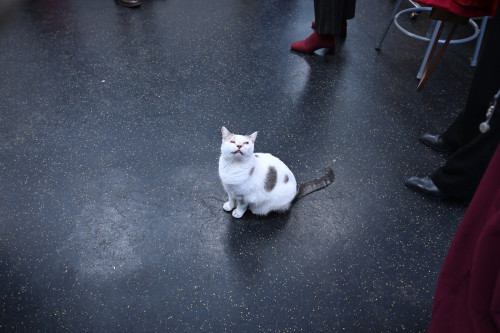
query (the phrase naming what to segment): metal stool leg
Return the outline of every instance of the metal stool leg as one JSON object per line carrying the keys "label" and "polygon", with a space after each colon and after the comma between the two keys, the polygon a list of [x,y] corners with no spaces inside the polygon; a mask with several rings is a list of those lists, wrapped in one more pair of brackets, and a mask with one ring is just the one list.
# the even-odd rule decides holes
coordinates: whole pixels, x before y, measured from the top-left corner
{"label": "metal stool leg", "polygon": [[386,28],[378,43],[376,47],[376,50],[380,50],[383,42],[393,22],[394,18],[398,12],[402,2],[402,0],[398,0],[395,6],[391,15],[391,17],[386,26]]}
{"label": "metal stool leg", "polygon": [[439,35],[441,34],[444,24],[440,27],[437,39],[434,43],[431,52],[430,56],[427,63],[422,77],[417,88],[417,91],[420,91],[427,80],[440,60],[450,42],[455,31],[458,26],[457,22],[453,24],[452,28],[448,36],[439,53],[436,58],[432,64],[430,64],[435,48],[439,41]]}
{"label": "metal stool leg", "polygon": [[482,19],[479,36],[477,38],[476,45],[473,57],[471,61],[471,66],[475,67],[477,64],[478,57],[482,41],[486,27],[488,17],[486,16],[482,18]]}
{"label": "metal stool leg", "polygon": [[432,34],[432,36],[429,42],[428,47],[425,54],[423,59],[419,70],[417,74],[417,79],[419,80],[421,79],[424,72],[425,67],[428,62],[429,57],[434,44],[435,44],[436,39],[439,40],[438,37],[438,33],[441,28],[442,22],[443,21],[438,20],[433,22],[434,28]]}

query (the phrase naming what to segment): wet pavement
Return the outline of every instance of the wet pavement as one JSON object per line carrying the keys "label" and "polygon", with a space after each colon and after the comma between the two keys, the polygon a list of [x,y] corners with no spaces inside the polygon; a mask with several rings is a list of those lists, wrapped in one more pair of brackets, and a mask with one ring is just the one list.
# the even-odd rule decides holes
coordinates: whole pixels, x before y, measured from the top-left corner
{"label": "wet pavement", "polygon": [[[145,0],[139,9],[122,8],[112,1],[10,0],[0,7],[0,275],[0,332],[155,332],[238,332],[424,332],[429,323],[434,289],[445,254],[466,207],[455,202],[430,202],[403,186],[406,176],[431,174],[447,158],[417,142],[422,131],[442,132],[464,107],[473,72],[468,63],[475,43],[451,46],[421,92],[417,92],[416,76],[426,45],[391,28],[380,53],[374,48],[395,3],[388,0],[358,0],[356,18],[349,22],[346,41],[338,41],[334,51],[305,56],[290,51],[291,42],[308,37],[313,16],[313,1]],[[226,198],[217,174],[222,125],[241,135],[259,131],[255,150],[275,154],[289,166],[299,182],[317,178],[329,165],[337,177],[331,186],[299,200],[288,213],[257,217],[249,213],[237,221],[221,208]],[[405,23],[424,33],[428,19],[423,16]]]}

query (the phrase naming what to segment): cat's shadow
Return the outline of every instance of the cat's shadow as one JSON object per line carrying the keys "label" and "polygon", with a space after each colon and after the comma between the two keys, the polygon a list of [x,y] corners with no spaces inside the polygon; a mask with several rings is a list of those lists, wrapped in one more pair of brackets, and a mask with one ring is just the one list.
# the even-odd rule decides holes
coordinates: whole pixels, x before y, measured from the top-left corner
{"label": "cat's shadow", "polygon": [[288,222],[290,215],[290,211],[283,213],[272,212],[266,216],[258,216],[248,212],[241,218],[237,219],[230,217],[231,221],[228,231],[230,238],[237,237],[243,234],[251,238],[258,238],[267,239],[271,238],[276,234],[283,230]]}
{"label": "cat's shadow", "polygon": [[279,237],[285,229],[290,217],[290,211],[283,213],[270,213],[268,216],[262,217],[254,215],[248,212],[240,219],[234,219],[229,213],[227,218],[230,218],[227,234],[227,250],[234,265],[243,277],[252,279],[258,272],[262,271],[262,265],[266,265],[266,259],[271,252],[279,251]]}

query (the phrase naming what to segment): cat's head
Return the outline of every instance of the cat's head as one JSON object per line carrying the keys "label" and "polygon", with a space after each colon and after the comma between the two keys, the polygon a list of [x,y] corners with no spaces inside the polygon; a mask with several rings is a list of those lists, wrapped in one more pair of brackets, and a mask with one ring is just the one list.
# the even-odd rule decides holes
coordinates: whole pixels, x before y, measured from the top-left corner
{"label": "cat's head", "polygon": [[254,132],[253,134],[249,135],[239,135],[230,133],[225,127],[222,127],[222,137],[221,154],[229,158],[240,159],[244,159],[249,157],[253,155],[254,149],[254,145],[258,132]]}

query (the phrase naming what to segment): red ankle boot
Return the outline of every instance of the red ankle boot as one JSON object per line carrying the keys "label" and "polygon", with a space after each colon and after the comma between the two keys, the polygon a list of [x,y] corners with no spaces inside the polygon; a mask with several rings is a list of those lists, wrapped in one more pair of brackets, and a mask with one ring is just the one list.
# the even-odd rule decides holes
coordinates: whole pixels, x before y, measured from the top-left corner
{"label": "red ankle boot", "polygon": [[305,53],[312,53],[317,50],[321,48],[334,48],[335,44],[335,36],[331,35],[319,35],[315,30],[309,37],[304,40],[295,42],[291,44],[291,49],[298,52]]}

